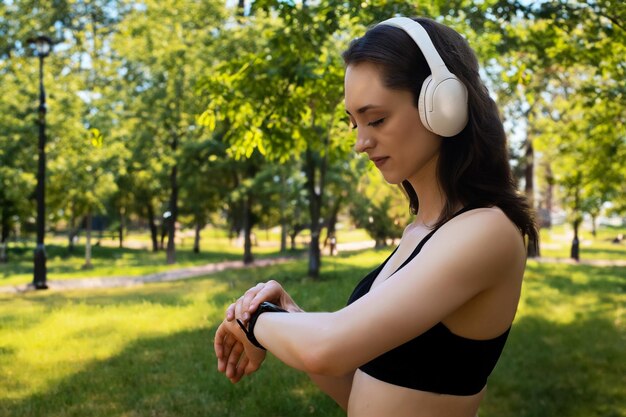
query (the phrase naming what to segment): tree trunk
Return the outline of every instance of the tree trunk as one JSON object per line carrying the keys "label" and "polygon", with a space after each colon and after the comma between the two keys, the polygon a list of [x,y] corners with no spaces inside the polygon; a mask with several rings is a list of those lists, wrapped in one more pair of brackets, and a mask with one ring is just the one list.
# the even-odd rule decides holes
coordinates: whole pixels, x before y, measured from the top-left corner
{"label": "tree trunk", "polygon": [[286,252],[287,248],[287,241],[288,229],[287,220],[285,214],[287,206],[286,195],[287,186],[284,171],[283,173],[281,169],[281,176],[280,174],[281,182],[280,205],[280,223],[281,227],[280,244],[280,253]]}
{"label": "tree trunk", "polygon": [[[177,165],[175,164],[172,168],[170,176],[171,195],[170,198],[170,215],[168,223],[168,232],[167,255],[167,264],[173,264],[176,262],[175,241],[175,230],[176,226],[178,209],[177,205],[178,195],[177,172]],[[173,139],[172,146],[173,155],[176,153],[178,139],[176,134]]]}
{"label": "tree trunk", "polygon": [[592,234],[594,237],[595,238],[597,234],[597,225],[596,227],[597,219],[598,214],[592,214],[591,217],[592,230]]}
{"label": "tree trunk", "polygon": [[157,252],[159,250],[158,241],[158,230],[155,219],[154,210],[151,202],[149,202],[147,206],[147,211],[150,231],[151,235],[152,247],[153,252]]}
{"label": "tree trunk", "polygon": [[244,195],[243,214],[243,219],[244,241],[244,251],[243,260],[244,264],[249,264],[253,262],[254,258],[252,252],[252,239],[251,241],[252,223],[251,198],[249,194]]}
{"label": "tree trunk", "polygon": [[309,246],[309,253],[308,276],[315,279],[319,277],[321,265],[321,253],[319,245],[321,209],[323,188],[323,180],[325,173],[323,162],[320,167],[320,184],[317,186],[316,175],[316,167],[315,160],[312,150],[306,149],[305,169],[307,180],[307,188],[309,196],[309,204],[310,224],[311,240]]}
{"label": "tree trunk", "polygon": [[161,229],[160,243],[159,247],[160,251],[165,249],[165,245],[164,243],[166,235],[167,237],[168,231],[168,219],[163,219],[163,221]]}
{"label": "tree trunk", "polygon": [[200,220],[196,220],[195,234],[194,241],[193,252],[195,253],[199,253],[200,251],[200,233],[203,227],[203,225],[201,221]]}
{"label": "tree trunk", "polygon": [[290,237],[290,242],[291,250],[294,251],[296,250],[296,234],[292,234],[288,237]]}
{"label": "tree trunk", "polygon": [[579,226],[582,220],[582,215],[579,216],[580,198],[579,196],[580,192],[580,180],[582,174],[578,173],[577,178],[577,182],[578,186],[575,188],[574,201],[574,205],[573,220],[572,224],[574,231],[574,235],[571,248],[570,257],[578,262],[580,259],[580,253],[579,238],[578,234]]}
{"label": "tree trunk", "polygon": [[547,184],[546,199],[547,222],[546,225],[549,228],[551,228],[552,224],[551,216],[553,207],[553,199],[554,177],[551,169],[551,165],[548,163],[546,167],[546,180]]}
{"label": "tree trunk", "polygon": [[92,213],[90,209],[86,217],[86,232],[85,255],[85,264],[83,265],[83,269],[88,269],[92,268],[91,258],[92,256],[91,250],[92,248],[91,243],[92,221]]}
{"label": "tree trunk", "polygon": [[2,219],[0,223],[1,228],[0,239],[0,263],[8,263],[8,239],[10,227],[9,224],[9,219],[8,210],[6,206],[2,206]]}
{"label": "tree trunk", "polygon": [[571,258],[577,260],[575,261],[580,261],[579,244],[578,230],[579,228],[580,220],[576,219],[572,224],[574,231],[574,237],[572,241],[571,251],[570,254]]}
{"label": "tree trunk", "polygon": [[125,221],[125,211],[123,207],[120,207],[119,213],[120,219],[120,223],[118,231],[119,248],[122,249],[123,247],[123,237],[125,226],[126,228]]}
{"label": "tree trunk", "polygon": [[[530,135],[526,139],[525,162],[525,193],[529,203],[531,210],[535,211],[534,198],[534,149]],[[528,258],[535,258],[540,256],[540,251],[539,242],[535,243],[531,241],[528,246]]]}
{"label": "tree trunk", "polygon": [[287,250],[287,236],[288,238],[287,224],[285,219],[281,219],[281,225],[280,246],[280,252],[286,252]]}
{"label": "tree trunk", "polygon": [[324,246],[325,248],[330,238],[335,237],[336,231],[336,225],[340,208],[343,198],[344,197],[338,196],[333,205],[330,211],[328,218],[326,222],[327,226],[327,231]]}
{"label": "tree trunk", "polygon": [[77,237],[76,221],[74,213],[74,210],[72,210],[70,218],[69,226],[68,239],[68,252],[73,254],[74,250],[74,242],[76,235]]}

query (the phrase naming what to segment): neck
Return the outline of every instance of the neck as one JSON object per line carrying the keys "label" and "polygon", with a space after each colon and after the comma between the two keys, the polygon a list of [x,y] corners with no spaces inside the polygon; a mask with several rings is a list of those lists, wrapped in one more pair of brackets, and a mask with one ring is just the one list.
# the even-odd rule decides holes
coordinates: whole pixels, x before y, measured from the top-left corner
{"label": "neck", "polygon": [[446,198],[445,194],[441,188],[436,175],[436,162],[432,169],[424,170],[420,176],[409,180],[419,199],[419,205],[418,212],[414,221],[416,225],[432,226],[437,222],[444,207],[446,202]]}

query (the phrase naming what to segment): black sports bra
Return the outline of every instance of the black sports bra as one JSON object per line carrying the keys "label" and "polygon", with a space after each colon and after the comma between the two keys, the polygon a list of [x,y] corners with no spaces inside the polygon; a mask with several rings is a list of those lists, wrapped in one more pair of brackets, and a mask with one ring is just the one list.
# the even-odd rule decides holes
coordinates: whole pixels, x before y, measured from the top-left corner
{"label": "black sports bra", "polygon": [[[360,367],[360,370],[375,378],[388,383],[418,390],[451,395],[474,395],[483,389],[500,356],[509,333],[510,328],[496,338],[485,340],[468,339],[453,333],[440,321],[430,329],[413,339],[385,353]],[[365,277],[356,287],[349,299],[348,304],[352,303],[369,292],[374,281],[393,254],[395,250],[384,263]],[[409,257],[398,269],[402,268],[418,254],[424,245],[438,229],[434,229],[418,245]],[[456,216],[471,209],[467,207],[453,215]]]}

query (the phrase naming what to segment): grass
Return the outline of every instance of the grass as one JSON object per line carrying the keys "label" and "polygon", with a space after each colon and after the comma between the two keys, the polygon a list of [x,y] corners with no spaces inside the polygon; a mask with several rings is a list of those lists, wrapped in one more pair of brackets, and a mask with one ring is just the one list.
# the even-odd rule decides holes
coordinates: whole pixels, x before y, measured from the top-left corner
{"label": "grass", "polygon": [[[82,243],[76,245],[73,252],[69,252],[64,238],[51,238],[46,245],[47,261],[47,278],[51,280],[63,280],[96,277],[137,276],[165,271],[178,268],[224,261],[242,260],[243,248],[220,232],[207,231],[203,234],[200,246],[200,253],[193,253],[193,237],[186,237],[177,241],[176,264],[167,265],[165,251],[153,252],[147,248],[151,247],[149,236],[142,234],[132,234],[126,243],[132,247],[118,248],[116,240],[109,238],[102,239],[102,245],[92,247],[92,267],[85,270],[85,249]],[[10,247],[9,263],[0,265],[0,286],[26,284],[33,280],[33,255],[34,245],[27,243]],[[278,241],[266,241],[259,239],[259,245],[253,247],[253,255],[258,258],[276,257],[280,255]],[[303,252],[304,245],[300,241],[296,251],[290,251],[291,254]]]}
{"label": "grass", "polygon": [[[603,226],[598,228],[596,236],[594,236],[588,228],[582,227],[579,232],[580,250],[580,256],[582,260],[626,260],[626,241],[617,244],[610,242],[619,234],[626,235],[626,228],[620,227]],[[573,236],[573,231],[569,225],[561,225],[548,229],[542,229],[541,232],[540,242],[541,256],[555,258],[569,258]]]}
{"label": "grass", "polygon": [[[225,272],[192,280],[124,289],[94,290],[78,292],[43,292],[0,296],[0,417],[129,416],[231,416],[236,417],[343,416],[342,411],[310,383],[306,376],[279,363],[271,355],[258,373],[234,386],[216,371],[211,339],[227,304],[256,281],[278,279],[304,308],[311,310],[333,310],[343,306],[355,283],[390,252],[372,250],[324,259],[323,274],[318,282],[305,278],[306,261],[302,260],[266,268]],[[626,417],[624,378],[626,371],[625,330],[626,268],[577,265],[545,264],[529,261],[521,305],[507,346],[490,382],[490,387],[480,412],[481,417]]]}
{"label": "grass", "polygon": [[[193,237],[186,233],[179,233],[177,244],[177,262],[173,265],[166,265],[164,251],[154,252],[150,251],[151,243],[148,235],[144,233],[134,233],[126,237],[126,248],[119,249],[116,238],[109,236],[101,239],[101,245],[92,247],[92,268],[84,269],[84,247],[82,239],[71,254],[68,250],[66,240],[63,236],[49,237],[46,243],[48,280],[64,280],[95,277],[136,276],[160,272],[183,267],[202,265],[214,262],[238,260],[242,258],[243,248],[234,240],[230,240],[224,231],[212,228],[207,228],[201,233],[200,254],[192,253]],[[581,228],[581,260],[592,259],[626,260],[626,240],[619,244],[610,243],[612,239],[620,233],[626,235],[626,228],[599,227],[597,236],[593,237],[587,229]],[[0,286],[26,284],[33,280],[33,243],[10,244],[9,253],[9,263],[0,265]],[[542,257],[569,258],[569,254],[572,234],[568,226],[561,225],[548,230],[541,230],[541,253]],[[276,230],[257,231],[258,245],[253,247],[253,254],[259,258],[280,256],[279,245],[280,236]],[[337,234],[339,243],[361,242],[372,239],[362,229],[340,228]],[[299,236],[294,254],[305,253],[309,236],[305,230]]]}

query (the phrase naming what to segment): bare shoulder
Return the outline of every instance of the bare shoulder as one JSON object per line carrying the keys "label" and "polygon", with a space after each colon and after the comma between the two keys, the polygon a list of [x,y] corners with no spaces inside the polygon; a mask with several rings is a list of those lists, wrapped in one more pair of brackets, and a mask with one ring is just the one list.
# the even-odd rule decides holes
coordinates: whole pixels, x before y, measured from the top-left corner
{"label": "bare shoulder", "polygon": [[524,266],[526,258],[526,251],[523,237],[519,229],[506,215],[502,210],[496,207],[475,209],[462,214],[446,223],[433,237],[431,246],[428,250],[446,257],[448,262],[457,262],[470,269],[474,265],[483,271],[487,268],[496,274],[500,271],[510,270],[512,265]]}
{"label": "bare shoulder", "polygon": [[519,241],[523,241],[521,233],[517,226],[512,222],[500,208],[496,207],[488,207],[484,208],[479,208],[468,211],[449,221],[442,229],[443,233],[474,232],[477,239],[486,237],[491,238],[496,237],[502,239],[510,238]]}

